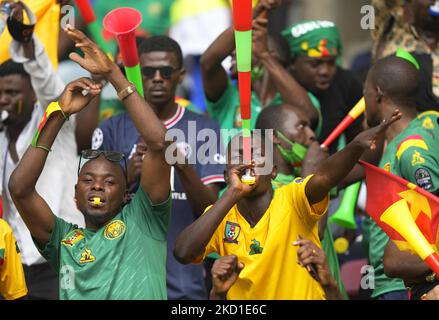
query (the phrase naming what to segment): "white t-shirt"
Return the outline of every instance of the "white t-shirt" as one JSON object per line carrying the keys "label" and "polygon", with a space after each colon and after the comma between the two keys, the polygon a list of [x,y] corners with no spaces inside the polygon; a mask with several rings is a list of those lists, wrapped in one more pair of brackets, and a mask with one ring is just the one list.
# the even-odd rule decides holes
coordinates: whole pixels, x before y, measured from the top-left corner
{"label": "white t-shirt", "polygon": [[[63,126],[55,140],[47,159],[45,166],[36,186],[36,190],[46,201],[54,214],[69,222],[84,226],[84,217],[77,209],[74,200],[74,186],[77,180],[77,170],[78,160],[75,134],[76,118],[73,114]],[[31,142],[33,137],[49,103],[57,99],[64,89],[64,84],[54,71],[41,43],[34,35],[35,51],[35,59],[31,61],[24,57],[23,50],[19,42],[13,41],[10,47],[11,58],[18,63],[23,63],[25,69],[31,76],[32,85],[40,103],[36,104],[30,120],[18,137],[16,144],[16,151],[20,160]],[[44,258],[39,254],[32,240],[28,229],[19,214],[12,200],[7,186],[10,176],[17,165],[13,162],[8,150],[8,137],[4,130],[0,135],[0,192],[2,196],[4,218],[10,225],[21,251],[21,257],[23,265],[31,265],[45,262]]]}

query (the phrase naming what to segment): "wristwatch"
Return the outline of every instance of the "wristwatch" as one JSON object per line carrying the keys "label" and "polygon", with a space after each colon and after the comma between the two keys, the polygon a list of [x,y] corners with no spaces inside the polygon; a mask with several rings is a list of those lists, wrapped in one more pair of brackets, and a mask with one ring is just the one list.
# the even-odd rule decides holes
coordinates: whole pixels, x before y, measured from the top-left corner
{"label": "wristwatch", "polygon": [[124,89],[117,93],[118,96],[121,101],[128,97],[129,95],[133,93],[137,90],[135,85],[132,83],[130,83],[130,85]]}

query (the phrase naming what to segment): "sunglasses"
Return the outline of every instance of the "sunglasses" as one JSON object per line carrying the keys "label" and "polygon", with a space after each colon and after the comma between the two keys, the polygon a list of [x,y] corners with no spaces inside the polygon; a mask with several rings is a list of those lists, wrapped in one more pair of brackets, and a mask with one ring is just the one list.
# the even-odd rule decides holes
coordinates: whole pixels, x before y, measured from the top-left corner
{"label": "sunglasses", "polygon": [[128,182],[127,175],[127,164],[125,155],[122,153],[114,151],[106,151],[90,149],[86,149],[86,150],[81,151],[78,168],[78,177],[79,177],[81,166],[82,159],[86,159],[88,160],[95,159],[102,155],[108,160],[112,162],[117,163],[122,166],[120,161],[124,160],[124,166],[122,167],[124,171],[125,175],[126,182]]}
{"label": "sunglasses", "polygon": [[168,80],[172,77],[173,73],[178,70],[170,66],[158,67],[150,67],[146,66],[141,69],[142,73],[146,78],[150,79],[154,78],[155,75],[158,69],[159,72],[161,77]]}

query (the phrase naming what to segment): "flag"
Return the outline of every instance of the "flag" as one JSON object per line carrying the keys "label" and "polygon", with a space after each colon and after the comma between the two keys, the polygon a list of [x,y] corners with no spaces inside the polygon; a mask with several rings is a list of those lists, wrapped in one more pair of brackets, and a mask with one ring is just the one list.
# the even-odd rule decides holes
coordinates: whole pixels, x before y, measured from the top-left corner
{"label": "flag", "polygon": [[417,186],[399,177],[365,162],[359,161],[364,166],[366,173],[367,196],[366,211],[398,247],[401,251],[409,251],[417,254],[437,273],[439,270],[439,256],[436,251],[438,246],[439,202],[439,198]]}
{"label": "flag", "polygon": [[[50,59],[54,68],[57,69],[58,61],[58,40],[60,20],[60,7],[56,0],[22,0],[36,16],[37,22],[34,31],[38,38],[43,44],[46,52]],[[10,59],[9,50],[9,46],[12,39],[7,28],[0,37],[0,64],[9,59]]]}

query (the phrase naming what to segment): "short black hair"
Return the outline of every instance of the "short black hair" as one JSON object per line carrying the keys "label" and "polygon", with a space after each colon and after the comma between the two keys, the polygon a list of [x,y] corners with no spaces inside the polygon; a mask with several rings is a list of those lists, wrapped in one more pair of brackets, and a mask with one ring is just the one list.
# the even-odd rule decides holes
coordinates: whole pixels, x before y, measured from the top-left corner
{"label": "short black hair", "polygon": [[182,51],[180,45],[176,41],[169,37],[160,35],[158,36],[154,36],[147,38],[140,43],[139,50],[139,55],[152,52],[169,52],[174,53],[177,59],[178,68],[183,68],[183,58]]}
{"label": "short black hair", "polygon": [[284,111],[279,104],[277,105],[273,105],[265,108],[260,112],[256,121],[255,128],[263,130],[270,129],[277,129],[283,124],[284,120]]}
{"label": "short black hair", "polygon": [[369,74],[372,84],[379,87],[394,102],[405,106],[407,103],[416,104],[416,99],[420,89],[420,74],[419,72],[412,63],[402,58],[394,56],[389,56],[377,61],[372,67]]}
{"label": "short black hair", "polygon": [[25,70],[22,63],[17,63],[11,60],[8,60],[0,64],[0,77],[5,77],[11,75],[20,75],[26,78],[30,79],[29,75]]}

